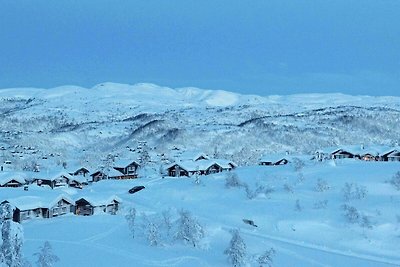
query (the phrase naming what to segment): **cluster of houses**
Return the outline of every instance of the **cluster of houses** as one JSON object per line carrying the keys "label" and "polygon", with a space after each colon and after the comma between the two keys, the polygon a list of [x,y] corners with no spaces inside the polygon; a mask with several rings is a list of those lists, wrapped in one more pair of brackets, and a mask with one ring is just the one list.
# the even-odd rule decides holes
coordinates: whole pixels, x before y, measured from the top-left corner
{"label": "cluster of houses", "polygon": [[171,177],[175,177],[199,175],[207,175],[217,173],[224,171],[230,171],[238,166],[233,162],[225,159],[213,159],[208,156],[204,153],[198,152],[185,152],[180,154],[178,160],[166,166],[167,175]]}
{"label": "cluster of houses", "polygon": [[119,204],[123,201],[116,196],[105,198],[96,195],[79,197],[74,201],[70,196],[63,194],[54,197],[54,194],[46,194],[43,196],[23,196],[15,198],[6,199],[1,202],[0,206],[5,209],[4,205],[8,205],[11,211],[10,218],[11,219],[16,222],[20,222],[35,218],[50,218],[69,214],[82,215],[91,215],[101,213],[116,214],[119,208]]}
{"label": "cluster of houses", "polygon": [[[356,159],[366,161],[373,161],[396,162],[400,162],[400,148],[370,147],[364,147],[348,146],[350,147],[328,149],[316,151],[315,155],[308,158],[311,159],[321,161],[332,159],[347,159],[345,158]],[[289,155],[288,153],[286,154],[272,154],[262,157],[259,161],[259,165],[271,166],[284,165],[292,161],[298,156]]]}
{"label": "cluster of houses", "polygon": [[0,172],[0,187],[19,187],[31,184],[36,184],[39,186],[46,186],[53,188],[63,186],[67,186],[81,189],[91,183],[106,179],[132,179],[137,178],[137,171],[140,165],[135,161],[124,160],[116,163],[113,168],[106,171],[104,170],[95,171],[94,173],[90,173],[89,169],[84,167],[80,167],[71,172],[65,170],[57,171],[25,172],[6,171],[2,168]]}

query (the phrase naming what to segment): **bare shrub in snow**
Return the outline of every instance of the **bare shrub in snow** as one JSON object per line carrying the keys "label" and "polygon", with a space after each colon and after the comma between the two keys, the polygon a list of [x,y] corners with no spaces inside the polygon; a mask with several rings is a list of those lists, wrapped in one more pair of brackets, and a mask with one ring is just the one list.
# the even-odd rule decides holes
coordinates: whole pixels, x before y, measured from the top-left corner
{"label": "bare shrub in snow", "polygon": [[346,183],[342,190],[345,201],[347,201],[359,199],[363,199],[365,198],[367,194],[367,190],[365,186],[358,185],[357,183]]}
{"label": "bare shrub in snow", "polygon": [[294,191],[293,186],[292,186],[287,183],[286,182],[283,186],[283,188],[285,191],[290,193],[294,193]]}
{"label": "bare shrub in snow", "polygon": [[260,263],[260,267],[266,266],[268,267],[272,267],[273,265],[273,257],[275,256],[276,252],[273,248],[269,248],[271,249],[265,251],[262,255],[258,257],[257,262],[259,265]]}
{"label": "bare shrub in snow", "polygon": [[136,209],[132,207],[132,208],[129,209],[128,214],[125,215],[125,218],[128,224],[128,226],[132,236],[132,238],[135,238],[135,225],[136,213]]}
{"label": "bare shrub in snow", "polygon": [[359,222],[360,218],[360,214],[356,208],[352,206],[350,206],[346,204],[342,205],[343,212],[345,213],[343,214],[347,221],[351,223],[355,223]]}
{"label": "bare shrub in snow", "polygon": [[398,190],[400,190],[400,171],[399,171],[395,174],[394,175],[390,181],[391,184]]}
{"label": "bare shrub in snow", "polygon": [[299,211],[298,212],[302,211],[302,207],[301,206],[300,201],[301,200],[297,199],[295,205],[295,211]]}
{"label": "bare shrub in snow", "polygon": [[224,254],[228,255],[228,261],[235,267],[243,266],[246,262],[246,253],[247,255],[246,249],[247,249],[246,245],[244,241],[241,237],[239,231],[235,229],[236,230],[231,230],[232,238],[230,242],[229,246],[224,252]]}
{"label": "bare shrub in snow", "polygon": [[292,163],[294,167],[294,169],[296,172],[300,172],[304,167],[305,166],[305,162],[299,158],[293,158]]}
{"label": "bare shrub in snow", "polygon": [[37,260],[36,262],[37,266],[42,267],[50,267],[54,266],[55,263],[59,261],[59,258],[53,253],[52,248],[49,242],[47,240],[41,248],[40,246],[40,251],[36,253],[34,253],[34,256],[37,256]]}
{"label": "bare shrub in snow", "polygon": [[369,217],[365,215],[362,215],[361,218],[360,223],[359,223],[362,228],[366,229],[370,229],[374,228],[372,226],[372,222],[371,222]]}
{"label": "bare shrub in snow", "polygon": [[175,237],[179,240],[183,240],[185,243],[193,245],[194,247],[198,246],[200,242],[205,236],[205,232],[203,227],[197,220],[197,219],[192,216],[189,211],[181,210],[179,213],[180,217],[178,221],[178,230]]}
{"label": "bare shrub in snow", "polygon": [[238,175],[234,172],[227,172],[226,174],[225,183],[225,187],[228,188],[235,187],[239,187],[243,186],[242,182],[239,179]]}
{"label": "bare shrub in snow", "polygon": [[260,184],[256,184],[256,187],[253,191],[250,187],[250,186],[244,183],[244,184],[241,185],[245,188],[247,198],[249,199],[253,199],[258,196],[263,194],[266,196],[274,191],[273,187],[261,185]]}
{"label": "bare shrub in snow", "polygon": [[322,201],[318,201],[314,203],[314,209],[326,209],[326,208],[328,204],[328,200],[320,200]]}
{"label": "bare shrub in snow", "polygon": [[318,178],[317,183],[315,187],[315,190],[318,192],[324,192],[330,190],[330,187],[327,181],[320,179],[319,180]]}

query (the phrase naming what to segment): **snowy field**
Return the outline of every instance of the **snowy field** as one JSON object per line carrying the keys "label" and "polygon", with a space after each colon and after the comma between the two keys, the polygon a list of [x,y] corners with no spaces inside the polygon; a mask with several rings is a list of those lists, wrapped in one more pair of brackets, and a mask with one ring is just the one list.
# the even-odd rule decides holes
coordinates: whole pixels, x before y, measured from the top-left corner
{"label": "snowy field", "polygon": [[[100,214],[92,216],[80,216],[70,215],[48,219],[37,219],[23,222],[25,241],[23,251],[26,258],[31,262],[35,262],[34,254],[45,241],[49,241],[60,260],[56,266],[230,266],[224,251],[228,246],[231,238],[230,229],[238,229],[247,246],[247,266],[259,266],[255,259],[266,250],[273,248],[276,252],[273,258],[273,266],[332,266],[379,267],[400,266],[400,192],[388,182],[400,168],[400,163],[378,162],[364,162],[353,160],[339,160],[322,162],[307,161],[305,165],[296,167],[292,164],[281,166],[256,166],[240,167],[235,171],[241,183],[246,183],[250,193],[262,185],[265,190],[259,194],[247,194],[244,186],[226,188],[227,173],[201,177],[201,184],[194,184],[194,178],[162,178],[155,176],[125,181],[106,180],[95,183],[82,190],[70,189],[56,189],[73,195],[97,192],[106,196],[115,194],[124,201],[117,215]],[[159,219],[164,211],[169,210],[173,221],[178,219],[178,212],[183,209],[189,211],[205,229],[205,236],[197,248],[169,237],[160,231],[158,246],[150,246],[143,232],[143,217]],[[46,190],[31,185],[28,192],[21,189],[0,188],[1,197],[22,195],[47,194]],[[134,240],[124,216],[132,206],[137,212]],[[358,216],[352,223],[345,215],[344,205],[354,207]],[[145,189],[134,194],[128,194],[128,189],[135,185],[145,185]],[[242,219],[253,220],[258,227],[245,224]],[[346,183],[353,184],[346,195],[343,191]],[[358,189],[362,194],[354,194]],[[172,227],[170,236],[174,235]]]}

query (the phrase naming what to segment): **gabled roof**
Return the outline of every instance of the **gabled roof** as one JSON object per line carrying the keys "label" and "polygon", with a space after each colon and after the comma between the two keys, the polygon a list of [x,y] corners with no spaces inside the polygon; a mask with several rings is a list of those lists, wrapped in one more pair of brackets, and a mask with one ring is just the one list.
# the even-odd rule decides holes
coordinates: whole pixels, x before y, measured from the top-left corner
{"label": "gabled roof", "polygon": [[106,171],[104,171],[98,170],[90,174],[90,176],[94,176],[100,174],[106,175]]}
{"label": "gabled roof", "polygon": [[398,147],[394,148],[393,148],[383,153],[382,152],[382,156],[388,156],[394,153],[398,153],[400,152],[400,148]]}
{"label": "gabled roof", "polygon": [[113,168],[112,168],[107,172],[107,176],[110,177],[115,177],[121,176],[125,175],[121,172]]}
{"label": "gabled roof", "polygon": [[112,204],[114,201],[120,203],[123,201],[118,197],[114,195],[115,196],[107,197],[102,196],[104,195],[96,194],[90,194],[88,195],[82,195],[76,199],[75,203],[76,202],[82,199],[88,202],[91,206],[95,207],[100,206]]}
{"label": "gabled roof", "polygon": [[71,181],[75,181],[81,184],[86,183],[88,183],[88,181],[87,177],[86,177],[79,175],[78,176],[74,176],[70,179],[70,183]]}
{"label": "gabled roof", "polygon": [[46,171],[38,172],[34,174],[34,179],[48,180],[53,181],[63,176],[69,179],[71,179],[74,177],[72,176],[64,170],[60,171],[61,170],[55,171]]}
{"label": "gabled roof", "polygon": [[189,161],[187,160],[195,161],[200,158],[210,159],[209,158],[205,153],[198,151],[186,151],[184,152],[183,152],[179,155],[176,157],[181,161]]}
{"label": "gabled roof", "polygon": [[289,156],[285,154],[269,154],[261,157],[260,162],[270,162],[275,163],[280,161],[284,159],[288,160],[289,162]]}
{"label": "gabled roof", "polygon": [[137,160],[127,159],[123,159],[119,160],[113,164],[114,167],[119,168],[125,168],[133,163],[135,165],[140,166],[140,165]]}
{"label": "gabled roof", "polygon": [[84,167],[80,167],[76,169],[74,169],[76,170],[71,173],[74,175],[76,175],[79,171],[83,170],[88,173],[90,173],[90,170],[88,168]]}
{"label": "gabled roof", "polygon": [[54,196],[53,194],[46,194],[48,195],[40,196],[23,196],[15,198],[7,199],[5,200],[13,206],[21,210],[30,210],[40,208],[50,208],[56,205],[57,202],[63,199],[71,204],[74,204],[74,201],[68,196],[64,194],[59,195],[55,197]]}
{"label": "gabled roof", "polygon": [[0,186],[2,186],[11,181],[14,180],[22,184],[25,184],[26,182],[27,175],[24,173],[20,172],[16,172],[2,171],[4,172],[0,172]]}
{"label": "gabled roof", "polygon": [[207,169],[216,164],[222,168],[230,168],[229,163],[230,163],[234,166],[236,166],[233,162],[225,160],[219,159],[217,160],[202,160],[194,161],[190,160],[182,161],[178,161],[167,165],[166,169],[170,169],[176,165],[189,172],[202,171],[208,170]]}

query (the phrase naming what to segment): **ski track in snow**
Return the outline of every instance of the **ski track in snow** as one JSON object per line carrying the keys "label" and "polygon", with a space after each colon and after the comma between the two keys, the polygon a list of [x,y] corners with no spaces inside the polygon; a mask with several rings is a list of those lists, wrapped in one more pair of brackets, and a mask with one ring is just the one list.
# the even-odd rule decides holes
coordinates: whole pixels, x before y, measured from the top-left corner
{"label": "ski track in snow", "polygon": [[[313,244],[286,238],[278,237],[270,235],[255,233],[248,230],[242,230],[241,228],[241,233],[258,238],[265,239],[271,241],[278,242],[304,248],[323,252],[338,255],[352,258],[356,258],[362,260],[384,264],[395,266],[400,266],[400,261],[396,261],[390,260],[383,258],[374,256],[351,252],[347,252],[331,248],[325,246],[323,247]],[[229,228],[225,226],[221,228],[227,231],[234,228],[234,227]],[[320,265],[323,266],[331,266],[329,265]]]}

